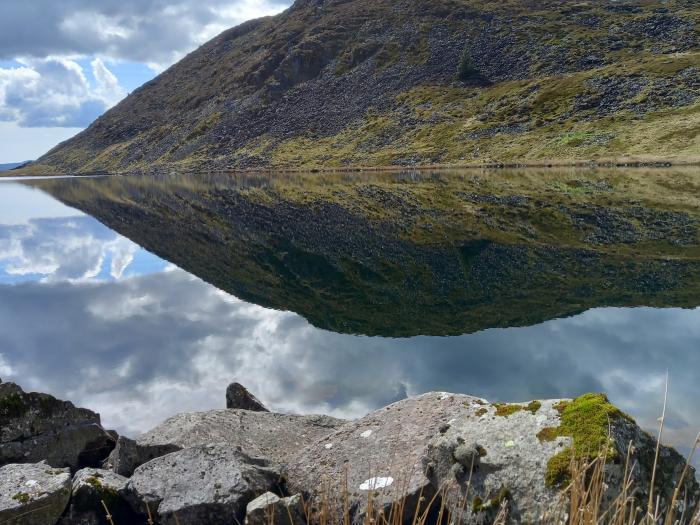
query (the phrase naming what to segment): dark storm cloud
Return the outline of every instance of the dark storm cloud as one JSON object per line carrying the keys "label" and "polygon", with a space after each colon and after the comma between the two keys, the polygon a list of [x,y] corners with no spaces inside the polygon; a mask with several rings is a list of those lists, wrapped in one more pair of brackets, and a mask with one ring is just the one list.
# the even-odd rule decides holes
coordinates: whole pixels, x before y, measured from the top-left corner
{"label": "dark storm cloud", "polygon": [[291,2],[284,0],[103,0],[97,2],[92,0],[3,0],[0,21],[0,59],[12,59],[16,57],[43,57],[61,55],[97,55],[148,63],[167,64],[227,27],[237,24],[247,19],[279,11]]}

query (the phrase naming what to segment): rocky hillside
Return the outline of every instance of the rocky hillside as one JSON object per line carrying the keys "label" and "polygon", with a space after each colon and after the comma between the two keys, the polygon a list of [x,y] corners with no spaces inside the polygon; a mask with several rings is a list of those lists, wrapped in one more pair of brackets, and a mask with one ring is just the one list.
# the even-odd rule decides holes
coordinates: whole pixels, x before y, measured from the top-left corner
{"label": "rocky hillside", "polygon": [[115,172],[280,167],[376,166],[548,159],[582,159],[636,155],[659,158],[691,158],[700,155],[700,51],[698,33],[700,6],[695,0],[537,0],[297,0],[293,6],[278,16],[251,21],[223,33],[138,90],[79,135],[51,151],[33,165],[33,172]]}
{"label": "rocky hillside", "polygon": [[148,250],[243,300],[271,308],[295,311],[318,327],[336,332],[397,337],[420,335],[456,335],[496,327],[528,326],[602,306],[698,307],[700,298],[700,176],[696,170],[670,169],[579,173],[559,170],[501,171],[497,177],[491,172],[451,172],[332,174],[310,173],[284,176],[211,174],[81,178],[31,182],[68,205],[84,211]]}

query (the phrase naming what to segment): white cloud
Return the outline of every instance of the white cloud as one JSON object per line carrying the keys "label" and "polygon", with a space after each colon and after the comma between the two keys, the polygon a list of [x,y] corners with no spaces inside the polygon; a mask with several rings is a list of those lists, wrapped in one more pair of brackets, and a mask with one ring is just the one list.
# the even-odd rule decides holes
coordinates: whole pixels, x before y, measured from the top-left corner
{"label": "white cloud", "polygon": [[0,19],[0,59],[11,59],[22,56],[44,58],[48,56],[98,56],[167,66],[219,32],[249,19],[277,13],[291,4],[291,0],[186,0],[67,0],[58,2],[54,0],[3,0],[3,15]]}
{"label": "white cloud", "polygon": [[111,73],[100,59],[93,60],[91,64],[96,86],[92,87],[81,66],[76,62],[67,58],[52,57],[44,59],[22,59],[22,67],[14,68],[0,68],[0,120],[16,122],[23,127],[64,127],[68,128],[85,127],[106,110],[124,97],[125,93],[115,76]]}

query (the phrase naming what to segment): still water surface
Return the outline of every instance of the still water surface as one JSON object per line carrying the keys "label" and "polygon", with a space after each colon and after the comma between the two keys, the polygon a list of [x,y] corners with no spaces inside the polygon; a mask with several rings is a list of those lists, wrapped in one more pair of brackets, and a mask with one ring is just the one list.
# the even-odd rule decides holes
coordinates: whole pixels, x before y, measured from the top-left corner
{"label": "still water surface", "polygon": [[[597,295],[581,284],[581,300],[549,298],[540,305],[531,294],[549,297],[533,278],[504,272],[491,258],[508,258],[512,265],[522,264],[522,255],[470,242],[458,254],[481,281],[495,278],[483,270],[490,267],[509,288],[455,295],[447,256],[415,250],[414,245],[380,243],[395,265],[381,275],[369,253],[373,240],[353,244],[354,259],[342,271],[328,268],[338,262],[321,248],[309,253],[310,233],[301,233],[309,219],[274,206],[285,217],[283,230],[262,243],[259,233],[276,228],[267,212],[242,202],[227,182],[173,182],[125,181],[95,179],[21,183],[0,181],[0,377],[31,390],[47,392],[100,412],[105,425],[131,435],[144,431],[176,412],[222,408],[226,384],[236,380],[246,385],[273,410],[355,417],[404,397],[433,390],[468,393],[499,402],[575,396],[590,391],[604,391],[643,426],[653,430],[661,408],[665,373],[670,372],[670,413],[666,440],[685,452],[700,426],[700,311],[692,296],[665,295],[671,289],[688,290],[688,281],[667,285],[657,270],[654,285],[637,286],[635,295],[612,277],[606,287],[626,290],[596,306]],[[367,238],[375,234],[316,202],[316,223],[323,235],[332,236],[340,223]],[[395,275],[403,263],[413,275],[422,264],[438,275],[440,283],[410,282],[399,276],[399,286],[388,286],[386,275]],[[557,265],[554,280],[581,280],[582,267],[596,267],[597,262],[586,259],[578,266]],[[539,266],[552,273],[551,261],[534,248],[526,253],[530,275]],[[672,268],[671,277],[693,278],[692,270]],[[340,233],[336,252],[342,253],[352,234]],[[448,305],[433,298],[436,289],[451,297]],[[208,206],[188,208],[203,195],[210,201]],[[626,274],[642,269],[625,261]],[[74,205],[100,216],[100,222]],[[604,273],[616,267],[606,259]],[[653,307],[608,306],[626,303]],[[461,315],[448,312],[456,304]],[[326,227],[320,217],[335,221]],[[114,231],[130,232],[131,239]],[[471,280],[462,286],[476,288]]]}

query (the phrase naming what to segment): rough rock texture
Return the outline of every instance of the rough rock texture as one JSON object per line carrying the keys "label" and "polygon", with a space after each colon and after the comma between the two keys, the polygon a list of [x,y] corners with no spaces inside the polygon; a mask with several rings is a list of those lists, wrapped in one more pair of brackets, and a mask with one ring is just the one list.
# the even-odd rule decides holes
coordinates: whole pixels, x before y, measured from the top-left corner
{"label": "rough rock texture", "polygon": [[[485,402],[477,398],[465,395],[442,393],[431,393],[400,401],[356,421],[350,422],[291,457],[285,472],[291,492],[315,496],[322,493],[327,483],[339,487],[347,475],[350,508],[355,522],[362,522],[361,512],[366,504],[369,492],[375,494],[375,507],[389,508],[396,499],[397,493],[406,495],[405,513],[412,516],[421,496],[429,500],[436,492],[423,471],[422,463],[432,439],[453,420],[463,413],[479,409]],[[342,498],[338,498],[336,511],[340,512]]]}
{"label": "rough rock texture", "polygon": [[147,504],[161,525],[180,523],[191,525],[229,525],[233,523],[242,523],[245,517],[246,505],[258,495],[275,489],[279,490],[280,474],[276,469],[270,467],[266,460],[249,456],[225,444],[201,446],[180,451],[155,459],[137,469],[127,485],[124,493],[134,509],[145,513]]}
{"label": "rough rock texture", "polygon": [[226,407],[229,409],[240,409],[261,412],[270,412],[267,408],[251,393],[242,385],[238,383],[233,383],[228,386],[226,393]]}
{"label": "rough rock texture", "polygon": [[228,409],[196,413],[188,413],[176,415],[135,440],[121,439],[105,466],[127,477],[136,467],[156,457],[178,450],[206,444],[219,443],[226,443],[251,455],[265,457],[276,463],[281,463],[287,460],[290,455],[339,427],[344,421],[325,416],[300,416]]}
{"label": "rough rock texture", "polygon": [[268,492],[257,498],[247,505],[245,525],[268,525],[273,522],[276,525],[300,525],[307,522],[302,499],[300,495],[282,498],[271,492]]}
{"label": "rough rock texture", "polygon": [[11,464],[0,467],[0,524],[5,525],[54,525],[64,511],[70,497],[70,474],[68,469],[55,469],[43,462],[35,464]]}
{"label": "rough rock texture", "polygon": [[[632,477],[638,501],[645,504],[654,460],[655,440],[600,394],[588,394],[573,400],[534,401],[521,404],[492,404],[480,399],[457,394],[431,393],[398,402],[342,427],[292,457],[285,471],[290,491],[303,493],[318,504],[318,495],[327,497],[339,517],[342,513],[343,496],[340,490],[347,476],[351,519],[353,523],[364,523],[368,496],[372,496],[374,511],[397,512],[397,505],[403,505],[403,516],[413,518],[417,506],[422,514],[429,510],[418,504],[421,497],[427,503],[436,495],[438,503],[443,499],[457,521],[464,523],[493,523],[500,505],[507,505],[511,523],[539,523],[559,502],[561,488],[566,485],[572,453],[576,459],[587,460],[607,449],[606,483],[611,487],[606,496],[609,503],[621,488],[628,443],[633,443],[632,461],[636,466]],[[685,464],[685,459],[671,448],[661,447],[656,493],[661,499],[661,506],[667,505]],[[682,493],[691,515],[700,500],[700,487],[691,468]],[[612,440],[606,449],[609,428]],[[468,486],[469,492],[466,502],[463,496]]]}
{"label": "rough rock texture", "polygon": [[73,478],[70,504],[67,511],[60,521],[58,525],[110,525],[102,501],[106,505],[113,522],[117,524],[135,525],[144,521],[131,507],[122,495],[128,479],[110,471],[98,469],[89,468],[78,471]]}
{"label": "rough rock texture", "polygon": [[45,460],[53,467],[69,467],[73,470],[90,466],[98,466],[114,447],[114,437],[100,426],[100,415],[89,410],[75,407],[72,403],[58,400],[50,395],[37,393],[25,393],[18,385],[11,383],[0,383],[0,465],[11,463],[33,463]]}
{"label": "rough rock texture", "polygon": [[[539,401],[533,405],[489,405],[484,409],[466,411],[430,443],[423,465],[435,487],[450,487],[447,500],[455,516],[461,515],[460,523],[493,523],[501,504],[507,505],[509,517],[512,523],[545,523],[545,516],[550,516],[561,500],[560,485],[547,483],[553,457],[571,448],[573,438],[566,436],[545,436],[542,432],[559,427],[561,420],[561,408],[570,401]],[[619,493],[624,474],[624,460],[628,446],[632,444],[631,464],[636,464],[632,478],[638,501],[646,503],[656,441],[625,415],[614,411],[609,418],[613,453],[606,468],[606,481],[610,488],[606,494],[607,503],[612,502]],[[662,447],[657,477],[664,478],[658,485],[656,493],[668,502],[685,463],[684,459],[672,449]],[[700,490],[692,474],[687,483],[690,515],[700,499]],[[597,415],[590,411],[585,414],[589,421],[579,421],[579,425],[588,425]],[[467,505],[461,504],[468,484],[469,490]]]}

